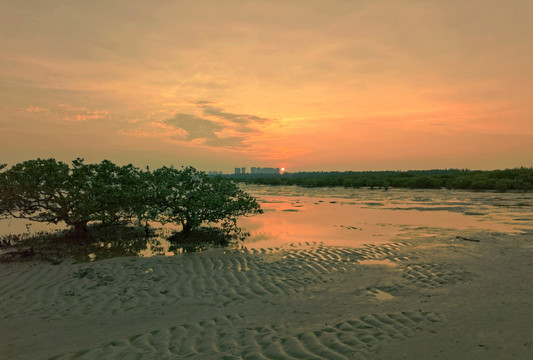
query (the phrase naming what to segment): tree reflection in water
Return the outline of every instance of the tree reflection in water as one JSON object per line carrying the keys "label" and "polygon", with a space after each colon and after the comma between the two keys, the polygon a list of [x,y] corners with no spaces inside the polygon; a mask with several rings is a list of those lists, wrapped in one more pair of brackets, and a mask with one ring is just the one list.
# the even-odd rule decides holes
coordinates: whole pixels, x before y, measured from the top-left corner
{"label": "tree reflection in water", "polygon": [[0,246],[3,250],[0,254],[0,262],[13,261],[36,260],[58,263],[66,259],[73,259],[78,262],[98,261],[115,257],[140,256],[169,255],[202,251],[212,247],[235,247],[250,234],[234,227],[230,233],[227,229],[216,227],[202,227],[185,236],[180,232],[168,229],[124,225],[118,224],[111,225],[93,224],[84,233],[68,230],[18,235],[9,235],[3,236],[0,242]]}
{"label": "tree reflection in water", "polygon": [[234,247],[238,245],[239,241],[250,235],[239,230],[240,232],[227,233],[223,228],[213,227],[202,227],[193,231],[185,237],[181,232],[175,233],[168,238],[169,242],[170,242],[169,251],[175,254],[195,252],[202,251],[214,247]]}

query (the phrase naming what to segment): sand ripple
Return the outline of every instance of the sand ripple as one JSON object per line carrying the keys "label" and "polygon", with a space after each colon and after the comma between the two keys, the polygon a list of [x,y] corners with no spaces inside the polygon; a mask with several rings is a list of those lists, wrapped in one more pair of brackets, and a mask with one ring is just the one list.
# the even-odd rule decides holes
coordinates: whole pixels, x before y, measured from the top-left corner
{"label": "sand ripple", "polygon": [[[85,324],[88,333],[93,335],[88,341],[81,341],[83,334],[69,334],[74,342],[58,345],[57,349],[20,351],[20,343],[25,343],[18,334],[6,340],[10,350],[2,350],[5,358],[36,359],[319,359],[378,359],[378,350],[383,344],[410,338],[420,333],[429,334],[434,324],[444,321],[440,312],[424,309],[424,300],[400,302],[403,295],[416,299],[442,294],[441,289],[469,281],[473,278],[471,273],[457,266],[444,262],[418,261],[419,252],[409,250],[412,244],[399,242],[353,248],[334,247],[317,244],[239,252],[209,251],[172,257],[112,259],[95,263],[48,265],[11,264],[4,267],[0,283],[2,290],[0,297],[0,326],[11,326],[20,318],[39,325],[41,331],[51,334],[62,324]],[[115,328],[110,336],[103,336],[105,322],[111,319],[135,325]],[[381,261],[393,262],[396,266],[382,265]]]}
{"label": "sand ripple", "polygon": [[282,336],[275,325],[250,328],[244,326],[245,318],[241,315],[228,316],[192,324],[184,324],[141,334],[133,335],[125,339],[112,341],[99,348],[79,351],[50,358],[55,360],[66,359],[121,359],[125,358],[146,359],[168,359],[181,358],[214,359],[218,358],[231,359],[365,359],[373,357],[368,348],[378,342],[411,337],[427,323],[441,321],[441,315],[434,313],[399,312],[401,313],[371,314],[356,319],[344,321],[315,331],[300,333],[289,336]]}

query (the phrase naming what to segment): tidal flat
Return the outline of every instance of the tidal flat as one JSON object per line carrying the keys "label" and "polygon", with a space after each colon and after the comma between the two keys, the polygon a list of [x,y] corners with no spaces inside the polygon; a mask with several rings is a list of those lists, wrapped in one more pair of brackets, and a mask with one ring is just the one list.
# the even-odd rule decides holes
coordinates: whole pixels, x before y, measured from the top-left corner
{"label": "tidal flat", "polygon": [[[250,237],[237,246],[169,256],[164,243],[154,252],[149,247],[140,250],[138,255],[83,263],[64,260],[56,265],[33,261],[0,263],[0,334],[2,339],[0,358],[13,359],[490,359],[531,359],[533,353],[533,193],[499,193],[438,190],[309,188],[243,185],[244,190],[259,198],[265,214],[238,220],[241,226],[250,232]],[[0,228],[3,234],[24,224],[1,220]]]}

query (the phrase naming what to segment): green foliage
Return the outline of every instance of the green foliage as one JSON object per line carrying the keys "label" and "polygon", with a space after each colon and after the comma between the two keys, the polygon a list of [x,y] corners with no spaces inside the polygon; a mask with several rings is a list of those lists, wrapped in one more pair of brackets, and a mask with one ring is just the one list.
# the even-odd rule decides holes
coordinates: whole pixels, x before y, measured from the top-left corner
{"label": "green foliage", "polygon": [[236,221],[239,216],[262,213],[261,208],[254,198],[240,189],[233,181],[222,177],[212,177],[191,167],[184,168],[180,170],[165,167],[152,171],[142,171],[132,165],[118,166],[107,160],[97,164],[85,164],[82,158],[74,160],[71,166],[53,159],[36,159],[17,164],[8,169],[0,165],[0,214],[13,217],[57,224],[62,222],[79,231],[86,231],[88,223],[95,222],[106,224],[155,221],[182,225],[184,234],[188,234],[203,224],[223,222],[223,229],[236,230]]}
{"label": "green foliage", "polygon": [[124,221],[130,221],[134,218],[144,219],[147,211],[146,199],[147,195],[143,175],[139,170],[130,164],[125,166],[118,166],[109,161],[105,160],[98,164],[92,164],[84,165],[82,160],[73,161],[72,180],[75,187],[82,190],[85,202],[79,206],[79,211],[86,214],[89,221],[99,221],[105,224],[112,224]]}
{"label": "green foliage", "polygon": [[406,188],[435,189],[443,188],[481,191],[486,190],[506,191],[510,190],[521,191],[533,190],[533,168],[522,167],[513,169],[486,171],[474,171],[457,169],[439,170],[407,171],[345,172],[313,172],[287,173],[280,175],[233,175],[229,178],[248,183],[271,185],[294,185],[308,187],[323,187],[342,186],[352,188],[366,187],[386,189],[390,187]]}
{"label": "green foliage", "polygon": [[92,221],[99,221],[103,223],[116,223],[122,220],[128,220],[141,211],[138,207],[142,202],[143,189],[138,170],[131,165],[120,167],[107,160],[103,161],[99,164],[84,164],[83,159],[77,159],[72,162],[72,167],[54,159],[39,159],[26,161],[0,173],[0,214],[42,222],[55,223],[64,222],[68,225],[80,231],[86,230],[87,224]]}
{"label": "green foliage", "polygon": [[152,199],[152,205],[156,210],[156,220],[163,224],[168,222],[182,225],[183,233],[187,235],[205,223],[216,223],[224,220],[225,226],[236,223],[237,217],[250,214],[258,214],[262,212],[260,206],[254,198],[240,189],[235,183],[228,179],[219,176],[212,177],[191,167],[180,170],[164,167],[153,171],[152,187],[155,195]]}
{"label": "green foliage", "polygon": [[76,220],[72,214],[73,198],[74,194],[70,190],[69,168],[67,164],[51,159],[44,160],[38,159],[23,162],[15,165],[9,169],[0,173],[0,214],[37,221],[55,223],[64,221],[68,224],[73,224]]}

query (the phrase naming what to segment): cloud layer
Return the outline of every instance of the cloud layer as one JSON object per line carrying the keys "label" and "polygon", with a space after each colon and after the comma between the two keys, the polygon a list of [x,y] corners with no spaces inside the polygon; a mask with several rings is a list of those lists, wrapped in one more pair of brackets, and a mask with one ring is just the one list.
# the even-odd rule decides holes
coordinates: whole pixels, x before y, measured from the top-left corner
{"label": "cloud layer", "polygon": [[533,165],[533,106],[530,98],[533,93],[533,0],[488,1],[484,0],[377,0],[373,1],[319,0],[260,0],[102,1],[0,1],[0,152],[8,162],[54,153],[68,158],[116,157],[148,163],[166,160],[181,164],[185,162],[209,169],[214,166],[226,171],[236,165],[277,166],[303,170],[388,169],[455,167],[494,168]]}

